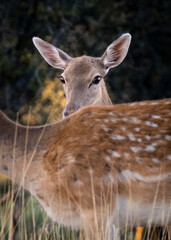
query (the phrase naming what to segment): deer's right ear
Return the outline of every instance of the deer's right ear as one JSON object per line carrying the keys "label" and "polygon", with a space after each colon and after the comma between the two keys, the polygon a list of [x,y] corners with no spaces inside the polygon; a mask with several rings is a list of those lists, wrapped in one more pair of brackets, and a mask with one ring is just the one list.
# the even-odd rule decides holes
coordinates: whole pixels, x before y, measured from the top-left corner
{"label": "deer's right ear", "polygon": [[118,65],[123,61],[126,56],[130,45],[131,39],[131,35],[129,33],[125,33],[127,34],[124,34],[113,42],[113,43],[109,45],[102,57],[102,60],[106,68],[109,69]]}
{"label": "deer's right ear", "polygon": [[57,48],[51,44],[37,37],[33,37],[33,42],[35,46],[38,50],[42,56],[46,61],[48,64],[55,68],[60,69],[65,69],[67,64],[72,58],[67,54],[61,50]]}

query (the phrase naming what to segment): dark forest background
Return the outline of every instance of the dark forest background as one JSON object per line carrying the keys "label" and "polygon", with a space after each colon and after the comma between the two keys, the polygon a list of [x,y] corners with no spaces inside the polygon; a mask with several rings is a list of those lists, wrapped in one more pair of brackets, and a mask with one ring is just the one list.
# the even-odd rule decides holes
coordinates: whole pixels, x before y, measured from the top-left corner
{"label": "dark forest background", "polygon": [[[56,115],[52,117],[51,122],[61,118],[61,112],[65,105],[65,98],[62,88],[62,84],[59,79],[60,71],[54,69],[47,64],[40,55],[32,43],[32,36],[38,36],[45,40],[50,42],[63,50],[72,56],[88,55],[93,56],[101,56],[109,44],[122,34],[128,32],[132,35],[132,42],[127,56],[123,63],[116,68],[111,70],[106,77],[106,81],[109,93],[113,103],[122,103],[134,101],[159,99],[171,97],[171,76],[170,71],[171,63],[170,59],[171,47],[171,0],[91,0],[87,1],[79,0],[72,1],[68,0],[0,0],[0,109],[13,119],[16,119],[16,113],[20,112],[20,122],[27,124],[28,114],[30,117],[30,124],[40,124],[46,122],[52,108],[56,108]],[[14,207],[13,222],[11,227],[15,229],[13,239],[79,239],[74,237],[73,232],[59,229],[55,230],[54,224],[47,217],[40,206],[35,199],[26,193],[25,198],[21,191],[15,186],[13,192],[20,196],[13,201],[12,196],[13,186],[11,182],[6,183],[6,179],[1,173],[0,178],[0,239],[8,239],[10,226],[9,219],[9,213]],[[59,232],[63,237],[59,238]],[[31,117],[29,114],[30,110],[32,113]]]}
{"label": "dark forest background", "polygon": [[[79,56],[84,54],[94,56],[101,56],[109,44],[122,34],[128,32],[132,35],[132,42],[127,56],[122,64],[108,73],[106,80],[113,103],[118,103],[134,101],[159,99],[171,97],[171,78],[170,69],[171,65],[170,61],[171,45],[171,30],[170,26],[171,20],[171,1],[167,0],[163,1],[159,0],[132,0],[128,1],[124,0],[92,0],[88,1],[78,0],[73,1],[61,0],[8,0],[0,0],[0,108],[14,119],[18,110],[23,114],[28,110],[27,106],[34,105],[36,100],[41,98],[41,92],[49,84],[45,84],[47,78],[53,82],[54,77],[59,75],[58,71],[52,68],[44,61],[35,48],[32,42],[32,36],[38,36],[62,49],[72,56]],[[54,104],[48,97],[42,104],[39,104],[39,108],[43,108],[47,104]],[[57,94],[62,84],[59,83],[57,88],[53,87],[53,95]]]}

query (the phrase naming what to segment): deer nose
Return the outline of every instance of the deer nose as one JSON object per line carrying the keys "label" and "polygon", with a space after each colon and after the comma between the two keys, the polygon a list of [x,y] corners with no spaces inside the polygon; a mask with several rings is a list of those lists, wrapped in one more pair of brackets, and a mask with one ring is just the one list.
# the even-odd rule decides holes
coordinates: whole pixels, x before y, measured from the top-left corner
{"label": "deer nose", "polygon": [[63,111],[63,118],[64,118],[72,114],[77,111],[80,107],[80,106],[73,103],[74,104],[68,104]]}

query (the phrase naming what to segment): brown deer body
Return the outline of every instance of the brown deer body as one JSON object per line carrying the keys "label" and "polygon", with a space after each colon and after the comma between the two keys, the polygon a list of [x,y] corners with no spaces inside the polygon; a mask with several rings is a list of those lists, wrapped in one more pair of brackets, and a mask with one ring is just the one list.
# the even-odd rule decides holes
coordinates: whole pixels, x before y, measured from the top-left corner
{"label": "brown deer body", "polygon": [[80,108],[87,105],[111,105],[112,103],[108,94],[107,91],[104,80],[104,76],[108,73],[109,69],[117,66],[123,61],[127,54],[130,44],[131,39],[131,35],[127,33],[122,35],[122,36],[109,45],[102,57],[97,57],[83,56],[75,58],[72,58],[67,54],[61,50],[50,44],[36,37],[33,38],[33,41],[36,47],[45,60],[52,66],[56,68],[64,70],[61,76],[61,80],[63,84],[66,97],[66,106],[63,112],[63,117],[65,117],[76,111]]}
{"label": "brown deer body", "polygon": [[38,199],[52,219],[58,223],[77,228],[84,228],[87,239],[112,239],[117,236],[118,230],[126,226],[166,226],[171,224],[171,99],[156,101],[151,101],[110,106],[94,106],[86,107],[65,119],[54,124],[37,127],[25,127],[10,121],[1,111],[0,120],[0,171],[27,189]]}

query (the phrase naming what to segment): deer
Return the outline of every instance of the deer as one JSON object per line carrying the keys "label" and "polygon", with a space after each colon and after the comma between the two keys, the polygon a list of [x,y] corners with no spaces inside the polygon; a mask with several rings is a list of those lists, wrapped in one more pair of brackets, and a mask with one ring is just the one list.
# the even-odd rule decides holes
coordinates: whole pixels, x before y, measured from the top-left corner
{"label": "deer", "polygon": [[110,68],[118,66],[125,58],[127,54],[130,44],[131,40],[131,36],[129,33],[125,33],[109,45],[104,53],[101,57],[96,57],[84,56],[73,58],[66,53],[60,49],[49,43],[37,37],[33,37],[33,43],[47,63],[53,67],[57,69],[63,70],[60,79],[63,84],[64,90],[66,97],[66,106],[63,112],[63,119],[76,111],[80,108],[84,106],[91,105],[112,105],[112,102],[109,96],[105,85],[104,78],[108,72]]}
{"label": "deer", "polygon": [[146,226],[150,227],[161,226],[168,228],[169,240],[171,239],[171,146],[171,99],[163,99],[165,100],[146,101],[106,106],[86,106],[65,118],[57,122],[40,126],[24,126],[10,119],[0,110],[0,171],[13,181],[28,190],[32,195],[36,197],[47,213],[54,221],[65,226],[69,226],[73,228],[84,229],[86,240],[107,240],[120,239],[119,234],[120,229],[127,227]]}
{"label": "deer", "polygon": [[[47,63],[51,66],[58,69],[62,69],[63,72],[60,78],[63,85],[67,104],[63,112],[62,116],[64,118],[78,110],[80,108],[87,105],[112,105],[112,102],[108,94],[105,83],[104,78],[108,72],[110,68],[118,66],[125,58],[127,54],[131,41],[131,36],[129,33],[125,33],[108,46],[102,57],[98,57],[83,56],[75,58],[70,57],[69,55],[60,49],[49,43],[37,37],[33,37],[33,43]],[[137,227],[137,233],[142,230]]]}

